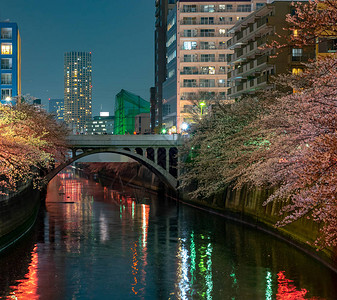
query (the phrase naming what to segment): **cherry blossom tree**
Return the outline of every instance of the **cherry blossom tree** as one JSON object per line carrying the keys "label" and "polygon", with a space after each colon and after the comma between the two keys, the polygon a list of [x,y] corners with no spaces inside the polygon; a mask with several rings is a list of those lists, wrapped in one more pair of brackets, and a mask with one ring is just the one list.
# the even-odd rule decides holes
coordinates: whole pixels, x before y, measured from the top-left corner
{"label": "cherry blossom tree", "polygon": [[320,38],[336,38],[337,34],[337,0],[326,0],[322,1],[318,0],[312,0],[305,3],[301,2],[294,3],[293,13],[288,15],[286,19],[290,26],[289,29],[294,33],[289,36],[291,43],[298,46],[311,45],[315,45]]}
{"label": "cherry blossom tree", "polygon": [[47,169],[53,166],[56,162],[60,162],[65,159],[67,151],[66,137],[68,133],[65,125],[59,124],[53,117],[37,107],[26,104],[19,104],[14,107],[4,106],[0,106],[0,185],[3,189],[2,193],[6,193],[6,191],[15,190],[19,184],[34,179],[36,183],[40,178],[40,173],[41,169]]}
{"label": "cherry blossom tree", "polygon": [[244,185],[274,188],[274,192],[265,203],[273,201],[289,201],[280,212],[286,215],[277,225],[282,226],[304,217],[308,217],[321,224],[321,234],[316,241],[319,246],[337,245],[337,204],[336,195],[337,183],[336,179],[337,167],[337,58],[328,57],[306,65],[304,72],[298,75],[282,75],[277,79],[278,89],[242,99],[230,105],[220,106],[210,115],[201,120],[191,138],[188,147],[192,160],[186,164],[190,171],[183,176],[183,187],[196,180],[198,187],[191,195],[195,197],[213,195],[228,185],[238,189]]}
{"label": "cherry blossom tree", "polygon": [[337,59],[333,57],[328,57],[308,65],[304,73],[297,76],[299,81],[291,86],[299,92],[278,98],[276,103],[272,105],[270,113],[259,120],[259,125],[264,130],[273,133],[268,146],[255,152],[252,156],[252,160],[256,160],[258,156],[264,158],[247,169],[246,178],[256,185],[265,186],[276,186],[281,185],[269,199],[267,203],[271,201],[288,199],[291,203],[283,208],[282,212],[286,213],[285,218],[277,225],[282,226],[303,217],[308,217],[321,224],[321,233],[316,242],[322,246],[337,246],[337,202],[336,198],[337,150]]}

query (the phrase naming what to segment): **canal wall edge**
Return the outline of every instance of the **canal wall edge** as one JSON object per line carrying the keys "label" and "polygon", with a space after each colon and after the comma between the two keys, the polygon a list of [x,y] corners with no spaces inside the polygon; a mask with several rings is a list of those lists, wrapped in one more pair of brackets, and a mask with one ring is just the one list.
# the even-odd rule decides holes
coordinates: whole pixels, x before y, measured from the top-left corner
{"label": "canal wall edge", "polygon": [[13,245],[27,234],[35,223],[39,211],[41,200],[41,192],[33,188],[32,184],[26,185],[26,187],[10,197],[6,197],[0,198],[0,254]]}
{"label": "canal wall edge", "polygon": [[243,187],[242,189],[233,190],[229,186],[214,196],[206,199],[190,199],[189,194],[192,189],[190,186],[188,189],[180,190],[178,196],[181,202],[209,212],[258,229],[273,235],[283,240],[318,260],[325,265],[337,273],[337,247],[333,248],[328,248],[318,251],[313,245],[317,235],[319,234],[319,225],[311,220],[304,218],[280,228],[275,227],[276,222],[282,219],[279,213],[280,209],[287,203],[277,202],[275,201],[264,206],[263,204],[272,191],[265,189]]}

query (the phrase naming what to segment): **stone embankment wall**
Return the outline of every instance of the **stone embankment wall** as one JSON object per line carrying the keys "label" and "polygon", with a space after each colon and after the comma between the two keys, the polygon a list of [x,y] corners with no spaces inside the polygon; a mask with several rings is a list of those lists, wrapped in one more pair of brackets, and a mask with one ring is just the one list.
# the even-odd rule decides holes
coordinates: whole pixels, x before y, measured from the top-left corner
{"label": "stone embankment wall", "polygon": [[0,196],[0,252],[1,252],[10,246],[28,232],[35,222],[40,206],[40,192],[36,190],[33,190],[32,185],[27,185],[29,186],[22,187],[18,193],[7,196]]}
{"label": "stone embankment wall", "polygon": [[239,190],[233,190],[227,186],[222,192],[211,198],[200,200],[191,200],[188,196],[188,191],[182,191],[181,196],[184,202],[200,207],[207,210],[239,221],[258,228],[262,230],[277,236],[289,242],[324,263],[337,272],[337,247],[317,251],[313,244],[319,233],[319,224],[306,218],[302,218],[293,223],[277,229],[275,225],[282,217],[279,212],[286,202],[272,202],[265,206],[263,204],[270,194],[270,191],[261,189],[251,189],[243,188]]}

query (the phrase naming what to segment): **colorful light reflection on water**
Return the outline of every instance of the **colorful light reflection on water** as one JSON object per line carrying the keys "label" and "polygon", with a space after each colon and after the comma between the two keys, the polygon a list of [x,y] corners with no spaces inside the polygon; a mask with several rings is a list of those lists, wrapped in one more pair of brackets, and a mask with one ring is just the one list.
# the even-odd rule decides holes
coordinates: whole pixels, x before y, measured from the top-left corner
{"label": "colorful light reflection on water", "polygon": [[47,210],[37,231],[38,238],[34,237],[32,249],[28,256],[28,263],[15,256],[15,250],[7,259],[17,262],[25,272],[21,275],[11,273],[10,268],[6,269],[6,257],[0,259],[0,298],[9,299],[200,299],[275,299],[279,300],[298,299],[336,299],[336,277],[331,272],[309,257],[274,238],[253,230],[204,213],[163,199],[152,193],[136,195],[138,191],[103,187],[92,181],[69,174],[59,176],[49,185],[46,203]]}

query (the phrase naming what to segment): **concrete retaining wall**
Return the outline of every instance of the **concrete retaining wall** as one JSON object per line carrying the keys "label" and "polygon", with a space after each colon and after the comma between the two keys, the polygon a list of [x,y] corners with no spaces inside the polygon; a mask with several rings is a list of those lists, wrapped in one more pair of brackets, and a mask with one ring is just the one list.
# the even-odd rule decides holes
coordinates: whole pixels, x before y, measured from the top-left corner
{"label": "concrete retaining wall", "polygon": [[303,218],[293,223],[280,228],[275,228],[276,222],[282,219],[279,213],[280,209],[287,203],[274,202],[263,207],[263,202],[267,199],[271,192],[263,189],[251,189],[243,188],[239,190],[233,190],[227,187],[222,192],[211,198],[200,200],[190,200],[188,196],[188,191],[183,191],[181,197],[184,202],[200,207],[214,213],[220,214],[226,217],[235,219],[239,221],[258,228],[286,240],[294,245],[322,262],[337,272],[337,247],[326,249],[322,251],[317,251],[313,244],[318,234],[319,228],[318,224],[310,220]]}
{"label": "concrete retaining wall", "polygon": [[40,192],[33,189],[31,185],[22,190],[18,193],[9,197],[0,197],[0,252],[1,252],[10,246],[16,241],[26,234],[33,225],[36,219],[40,204]]}

